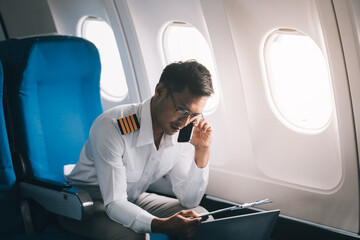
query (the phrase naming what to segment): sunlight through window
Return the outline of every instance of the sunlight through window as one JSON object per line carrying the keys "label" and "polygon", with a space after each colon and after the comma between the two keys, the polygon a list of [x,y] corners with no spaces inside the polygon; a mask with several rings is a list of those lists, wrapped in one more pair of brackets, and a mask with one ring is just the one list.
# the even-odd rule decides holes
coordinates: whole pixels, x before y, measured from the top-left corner
{"label": "sunlight through window", "polygon": [[101,79],[100,84],[101,92],[102,96],[110,100],[118,101],[124,99],[128,92],[128,89],[124,72],[122,63],[114,34],[110,26],[104,21],[98,18],[88,17],[83,22],[81,30],[81,36],[87,39],[95,44],[99,51],[101,62]]}
{"label": "sunlight through window", "polygon": [[174,22],[167,26],[164,32],[163,39],[163,46],[165,55],[166,63],[169,64],[176,61],[185,61],[190,59],[194,59],[208,68],[212,76],[214,90],[215,94],[210,97],[205,107],[204,112],[206,114],[213,112],[216,108],[219,102],[219,90],[217,76],[211,50],[205,38],[197,29],[190,25],[182,22]]}
{"label": "sunlight through window", "polygon": [[265,63],[267,72],[269,89],[272,100],[281,118],[296,127],[311,130],[320,130],[328,125],[331,118],[333,109],[332,90],[331,83],[326,61],[320,49],[310,37],[295,30],[279,30],[272,33],[268,38],[265,47]]}

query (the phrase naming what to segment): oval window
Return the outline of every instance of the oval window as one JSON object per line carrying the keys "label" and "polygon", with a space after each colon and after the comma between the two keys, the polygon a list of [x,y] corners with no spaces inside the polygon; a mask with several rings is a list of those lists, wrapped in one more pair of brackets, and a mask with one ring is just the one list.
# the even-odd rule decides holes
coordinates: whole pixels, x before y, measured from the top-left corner
{"label": "oval window", "polygon": [[106,22],[101,19],[93,17],[87,17],[83,22],[81,26],[81,36],[94,43],[99,51],[101,62],[101,78],[100,83],[101,95],[109,100],[119,101],[125,98],[128,92],[127,84],[122,62],[120,56],[115,37],[112,29]]}
{"label": "oval window", "polygon": [[219,90],[216,70],[211,50],[205,38],[196,28],[189,24],[182,22],[173,22],[166,27],[163,36],[163,49],[165,57],[166,65],[176,61],[185,61],[190,59],[194,59],[208,68],[212,76],[214,92],[208,100],[204,110],[204,114],[209,114],[214,111],[218,105],[219,101]]}
{"label": "oval window", "polygon": [[331,81],[326,61],[320,49],[314,41],[308,36],[296,30],[288,29],[281,29],[270,34],[266,41],[264,52],[267,78],[271,99],[276,110],[276,114],[283,122],[290,123],[290,125],[299,129],[314,131],[318,131],[326,127],[330,121],[333,110],[333,101]]}

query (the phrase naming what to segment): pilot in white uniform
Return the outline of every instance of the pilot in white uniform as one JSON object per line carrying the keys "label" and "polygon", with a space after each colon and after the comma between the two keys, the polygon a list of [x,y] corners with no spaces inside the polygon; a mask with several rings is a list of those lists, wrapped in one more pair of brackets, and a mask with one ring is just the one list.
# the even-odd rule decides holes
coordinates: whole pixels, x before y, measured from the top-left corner
{"label": "pilot in white uniform", "polygon": [[[60,219],[61,225],[67,230],[92,239],[145,239],[145,233],[158,232],[178,236],[192,236],[201,218],[188,219],[206,211],[198,206],[208,183],[209,168],[208,164],[213,131],[211,126],[203,117],[202,113],[208,98],[213,92],[210,73],[204,66],[194,61],[171,63],[164,70],[156,87],[154,96],[140,104],[124,105],[113,108],[100,115],[94,122],[91,128],[88,141],[84,145],[78,162],[69,175],[65,176],[70,184],[87,190],[95,201],[96,212],[91,218],[80,222],[62,217]],[[145,192],[149,185],[164,176],[168,176],[174,193],[177,199],[170,198]],[[177,143],[178,131],[188,124],[194,124],[194,130],[190,143]]]}

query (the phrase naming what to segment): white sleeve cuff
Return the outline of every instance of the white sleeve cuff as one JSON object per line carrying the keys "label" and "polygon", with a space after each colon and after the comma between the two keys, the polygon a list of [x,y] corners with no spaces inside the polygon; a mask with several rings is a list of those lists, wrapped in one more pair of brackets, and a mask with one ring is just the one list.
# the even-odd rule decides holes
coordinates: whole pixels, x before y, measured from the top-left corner
{"label": "white sleeve cuff", "polygon": [[189,176],[192,176],[193,180],[191,181],[198,183],[202,183],[207,182],[208,177],[209,173],[209,163],[203,168],[199,168],[196,164],[195,160],[193,160],[190,167]]}
{"label": "white sleeve cuff", "polygon": [[147,233],[151,232],[151,223],[155,216],[144,210],[138,206],[125,200],[124,201],[120,201],[109,204],[106,208],[106,212],[110,219],[120,223],[124,226],[129,228],[136,232],[141,233]]}
{"label": "white sleeve cuff", "polygon": [[156,217],[152,215],[146,211],[142,211],[136,216],[135,220],[132,225],[131,228],[137,232],[144,233],[150,233],[152,232],[151,227],[152,220]]}

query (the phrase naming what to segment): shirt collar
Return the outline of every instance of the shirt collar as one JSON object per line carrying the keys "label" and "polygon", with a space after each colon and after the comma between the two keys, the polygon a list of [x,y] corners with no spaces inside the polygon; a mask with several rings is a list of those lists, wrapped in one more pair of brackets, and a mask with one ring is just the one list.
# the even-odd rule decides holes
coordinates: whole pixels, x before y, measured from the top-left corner
{"label": "shirt collar", "polygon": [[[146,100],[141,104],[140,115],[140,126],[138,138],[137,143],[137,147],[149,144],[153,144],[155,146],[154,142],[153,133],[152,123],[151,112],[151,98],[150,98]],[[165,147],[170,146],[176,144],[176,140],[179,133],[172,135],[163,135],[162,142],[160,145]]]}

